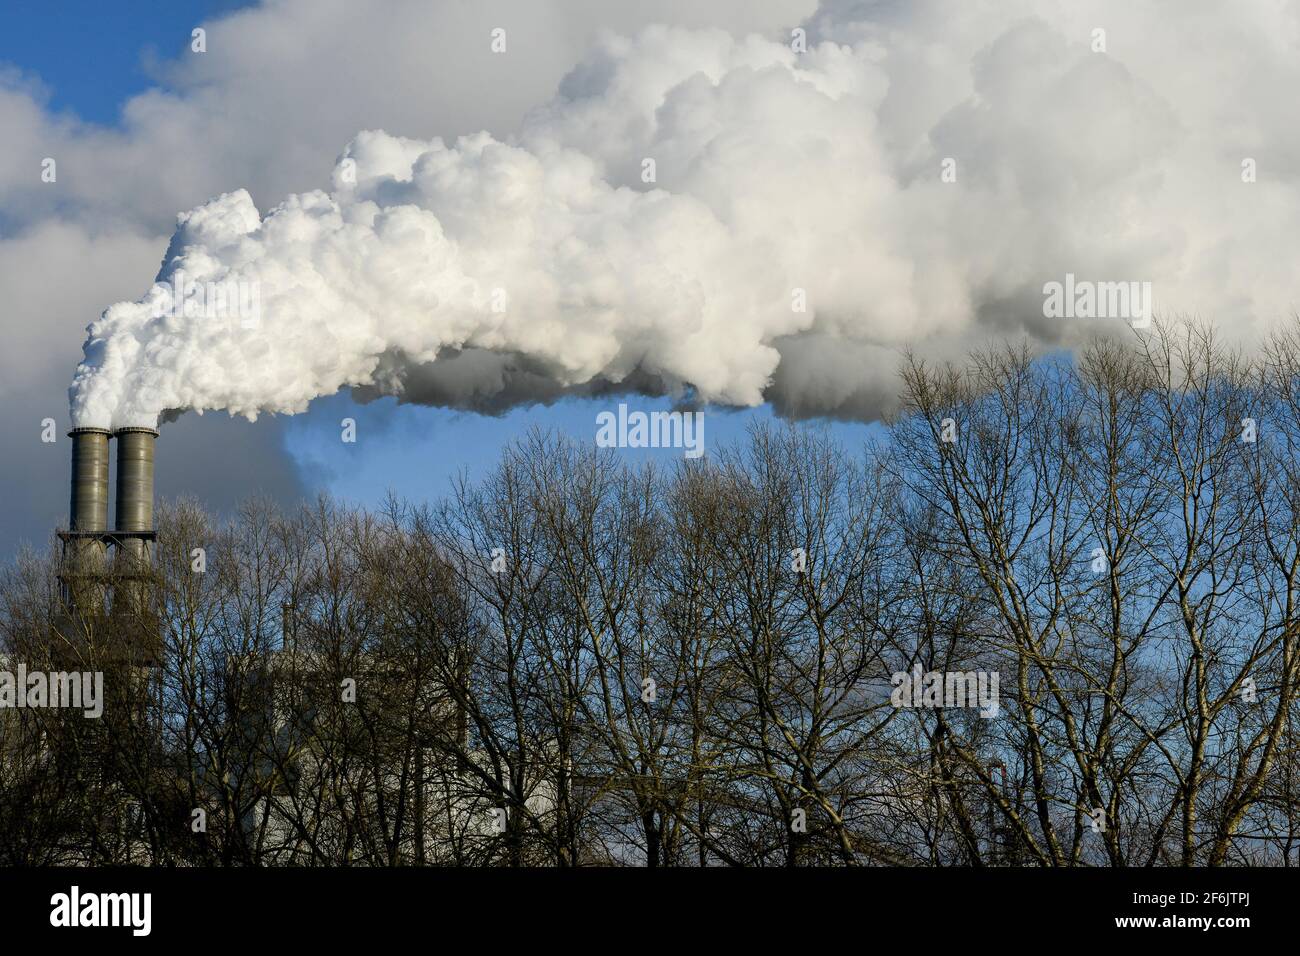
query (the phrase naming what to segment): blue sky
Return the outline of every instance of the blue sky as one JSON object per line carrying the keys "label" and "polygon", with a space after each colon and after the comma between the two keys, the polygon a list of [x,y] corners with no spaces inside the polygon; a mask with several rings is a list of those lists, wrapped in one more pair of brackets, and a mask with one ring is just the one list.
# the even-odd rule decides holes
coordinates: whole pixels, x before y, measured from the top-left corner
{"label": "blue sky", "polygon": [[101,2],[90,0],[5,0],[4,29],[0,31],[0,61],[40,80],[50,94],[49,106],[54,112],[74,114],[82,120],[112,126],[118,119],[119,107],[127,98],[160,83],[151,65],[174,56],[188,45],[192,28],[203,20],[250,4],[226,0],[188,0]]}
{"label": "blue sky", "polygon": [[[348,500],[372,504],[390,491],[414,500],[438,498],[462,469],[475,476],[490,468],[506,445],[535,426],[558,428],[578,438],[594,438],[597,414],[627,400],[631,409],[668,409],[669,401],[637,398],[562,401],[554,405],[521,408],[498,418],[417,406],[401,406],[389,399],[361,406],[342,394],[315,401],[307,413],[291,418],[283,432],[286,448],[298,467],[308,491],[323,489]],[[0,69],[17,67],[26,80],[40,83],[52,112],[109,128],[118,125],[125,100],[150,88],[166,86],[166,74],[157,65],[185,51],[195,24],[248,4],[219,0],[169,0],[165,3],[99,3],[82,0],[52,4],[35,0],[9,0],[0,37]],[[740,411],[709,410],[705,426],[706,449],[742,437],[750,421],[773,418],[769,408]],[[849,446],[858,444],[866,434],[867,426],[835,423],[829,427]],[[340,441],[340,421],[349,416],[358,422],[358,442],[350,446]],[[681,455],[681,450],[625,451],[632,459],[656,458],[665,462]],[[141,289],[153,276],[140,275]]]}
{"label": "blue sky", "polygon": [[[474,477],[493,465],[503,447],[533,427],[557,428],[579,439],[594,439],[597,429],[596,416],[603,411],[616,411],[619,401],[626,402],[630,410],[669,410],[671,401],[632,396],[599,401],[567,399],[552,406],[523,407],[499,418],[462,412],[399,404],[389,398],[361,407],[343,394],[314,402],[309,412],[292,420],[286,443],[299,466],[330,492],[350,500],[373,502],[391,490],[400,497],[415,499],[437,496],[463,468]],[[742,439],[751,422],[773,419],[769,407],[750,410],[707,410],[704,421],[705,450]],[[855,447],[865,439],[869,426],[836,422],[828,427],[846,447]],[[664,449],[622,450],[630,462],[652,460],[664,463],[681,457],[682,450]],[[349,416],[357,422],[357,444],[342,443],[340,422]]]}

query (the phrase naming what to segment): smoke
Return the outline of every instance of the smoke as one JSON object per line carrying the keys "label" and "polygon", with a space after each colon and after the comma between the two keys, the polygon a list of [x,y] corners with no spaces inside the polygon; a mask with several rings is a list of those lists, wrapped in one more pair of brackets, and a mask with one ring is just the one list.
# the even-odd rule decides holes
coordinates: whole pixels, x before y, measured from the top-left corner
{"label": "smoke", "polygon": [[[1092,282],[1150,281],[1159,310],[1195,310],[1247,339],[1293,309],[1293,224],[1300,209],[1300,138],[1281,92],[1296,86],[1297,9],[1264,2],[1178,6],[1099,4],[1080,14],[1071,3],[827,3],[807,25],[808,42],[663,27],[603,39],[565,78],[555,98],[503,139],[484,132],[447,142],[362,131],[338,159],[329,190],[292,195],[263,217],[242,189],[181,215],[153,290],[136,302],[114,304],[91,327],[69,397],[77,425],[150,425],[178,409],[295,413],[339,389],[488,411],[575,394],[636,390],[697,402],[751,405],[769,401],[783,414],[873,417],[889,406],[901,347],[949,357],[990,338],[1022,333],[1045,349],[1128,328],[1121,318],[1046,318],[1042,286],[1071,274]],[[186,310],[191,290],[208,298]]]}

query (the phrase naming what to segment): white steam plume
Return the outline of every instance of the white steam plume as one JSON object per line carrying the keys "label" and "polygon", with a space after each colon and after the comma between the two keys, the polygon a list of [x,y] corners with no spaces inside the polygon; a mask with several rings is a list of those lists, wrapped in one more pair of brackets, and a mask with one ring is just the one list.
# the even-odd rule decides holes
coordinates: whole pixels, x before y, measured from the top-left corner
{"label": "white steam plume", "polygon": [[[631,39],[609,36],[564,80],[558,95],[504,142],[484,132],[449,144],[361,132],[336,165],[330,190],[293,195],[263,217],[240,189],[181,216],[157,282],[215,283],[257,299],[257,321],[167,314],[159,286],[138,302],[115,304],[92,326],[70,394],[74,423],[107,427],[154,424],[169,409],[294,413],[343,387],[483,410],[613,388],[688,394],[697,401],[750,405],[770,400],[785,414],[871,416],[888,404],[900,346],[953,355],[992,336],[1025,331],[1045,348],[1123,324],[1043,317],[1043,284],[1071,274],[1095,281],[1151,281],[1158,308],[1195,310],[1247,338],[1294,308],[1294,223],[1300,210],[1300,134],[1284,104],[1300,76],[1296,9],[1271,3],[1179,4],[1176,18],[1159,4],[1027,4],[999,1],[826,4],[810,24],[806,53],[780,40],[656,27]],[[1245,159],[1258,166],[1257,182],[1243,181]]]}

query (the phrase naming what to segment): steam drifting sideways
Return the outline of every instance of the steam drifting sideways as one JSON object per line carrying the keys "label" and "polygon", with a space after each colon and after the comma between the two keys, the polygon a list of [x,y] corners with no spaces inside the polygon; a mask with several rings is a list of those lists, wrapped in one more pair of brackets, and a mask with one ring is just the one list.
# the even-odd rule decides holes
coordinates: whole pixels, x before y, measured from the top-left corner
{"label": "steam drifting sideways", "polygon": [[[1151,282],[1158,309],[1194,309],[1245,334],[1293,309],[1289,231],[1300,209],[1296,179],[1244,179],[1244,156],[1297,155],[1286,112],[1256,117],[1246,143],[1225,136],[1223,117],[1239,114],[1246,92],[1186,81],[1186,64],[1165,76],[1185,36],[1159,39],[1120,4],[1110,8],[1113,53],[1098,49],[1091,25],[1062,5],[941,4],[825,6],[809,24],[806,43],[657,27],[632,38],[607,36],[506,142],[484,132],[444,144],[364,131],[344,150],[328,190],[291,195],[263,218],[242,189],[181,215],[154,288],[138,302],[114,304],[92,325],[70,393],[74,426],[95,428],[152,427],[171,409],[295,413],[343,387],[484,410],[606,388],[657,391],[739,406],[771,401],[782,414],[871,417],[887,407],[900,347],[956,356],[996,335],[1024,331],[1046,349],[1122,323],[1045,316],[1043,284],[1063,279]],[[1271,38],[1298,32],[1272,5],[1248,3],[1165,28],[1227,38],[1214,17],[1231,17],[1248,75],[1295,83],[1297,70]],[[227,289],[257,313],[231,316],[175,307],[189,285]]]}

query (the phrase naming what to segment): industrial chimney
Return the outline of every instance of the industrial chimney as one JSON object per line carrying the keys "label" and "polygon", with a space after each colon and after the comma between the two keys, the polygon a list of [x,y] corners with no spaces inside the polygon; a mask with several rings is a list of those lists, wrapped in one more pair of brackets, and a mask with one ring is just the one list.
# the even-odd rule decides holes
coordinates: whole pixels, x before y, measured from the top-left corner
{"label": "industrial chimney", "polygon": [[64,572],[64,580],[70,603],[83,614],[100,613],[104,608],[104,593],[102,581],[105,559],[105,534],[107,529],[109,478],[109,430],[97,428],[74,428],[68,433],[72,441],[72,461],[69,533],[65,539],[68,551]]}
{"label": "industrial chimney", "polygon": [[154,447],[158,432],[146,427],[119,428],[113,435],[117,443],[117,463],[114,537],[119,547],[119,583],[115,596],[115,606],[142,620],[148,608],[148,584],[152,561],[154,474]]}
{"label": "industrial chimney", "polygon": [[[117,479],[115,513],[115,530],[118,534],[133,535],[153,531],[154,445],[158,432],[151,428],[141,427],[120,428],[113,434],[117,441]],[[136,543],[129,548],[142,559],[148,558],[150,551],[145,537],[124,537],[124,547],[130,542]]]}
{"label": "industrial chimney", "polygon": [[68,432],[73,441],[70,516],[70,531],[102,532],[107,531],[109,474],[109,431],[98,428],[75,428]]}
{"label": "industrial chimney", "polygon": [[[59,534],[65,544],[60,574],[68,611],[61,624],[70,647],[88,640],[104,661],[113,660],[128,664],[147,686],[153,668],[161,661],[161,636],[151,602],[155,578],[152,569],[154,532],[153,523],[154,447],[158,432],[151,428],[134,427],[115,430],[81,427],[69,431],[73,443],[69,529]],[[108,531],[109,440],[117,439],[115,529]],[[112,568],[108,567],[107,548],[116,549]]]}

